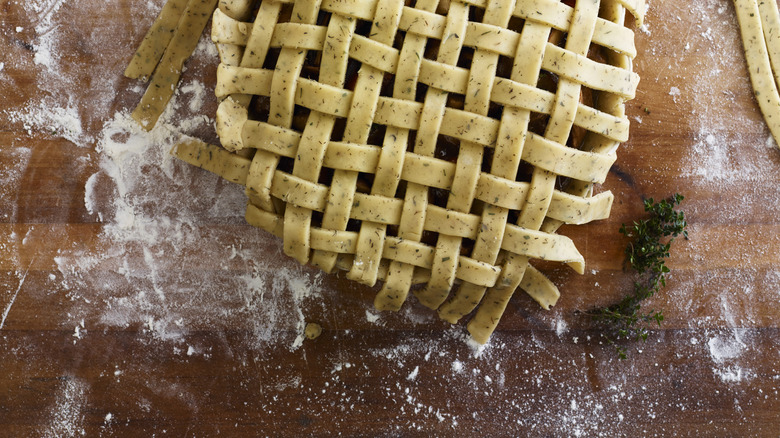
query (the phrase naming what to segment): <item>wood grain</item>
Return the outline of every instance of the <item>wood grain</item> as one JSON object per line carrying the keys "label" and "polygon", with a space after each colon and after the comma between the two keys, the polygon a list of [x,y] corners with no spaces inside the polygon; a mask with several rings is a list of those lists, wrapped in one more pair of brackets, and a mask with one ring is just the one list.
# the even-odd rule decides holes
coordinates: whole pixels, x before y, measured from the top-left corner
{"label": "wood grain", "polygon": [[[376,290],[352,284],[341,275],[322,275],[283,256],[278,241],[243,223],[241,204],[232,211],[213,212],[210,201],[193,196],[207,189],[228,200],[241,196],[240,189],[176,162],[170,168],[184,185],[171,211],[187,204],[192,217],[182,228],[197,239],[183,246],[162,235],[156,242],[118,241],[103,237],[112,222],[110,207],[119,190],[101,170],[107,158],[100,137],[117,113],[129,113],[139,97],[136,82],[121,78],[123,68],[163,2],[140,1],[0,2],[0,195],[0,435],[18,436],[394,436],[776,436],[779,426],[780,338],[778,298],[780,291],[780,153],[773,145],[751,93],[731,1],[707,0],[694,5],[668,0],[651,1],[647,30],[636,32],[639,54],[635,68],[642,78],[637,98],[627,106],[633,130],[602,190],[612,190],[617,198],[610,219],[586,226],[562,228],[586,257],[586,274],[580,276],[563,267],[544,265],[563,293],[559,305],[547,313],[522,293],[513,298],[491,344],[478,355],[464,340],[465,326],[449,326],[411,299],[399,314],[379,314],[370,307]],[[634,280],[621,269],[624,240],[617,231],[620,224],[640,217],[643,197],[660,198],[682,192],[691,238],[675,242],[668,288],[648,304],[664,310],[665,323],[621,362],[578,311],[617,300]],[[294,302],[269,283],[248,292],[237,279],[276,280],[291,295],[295,286],[272,274],[282,272],[314,285],[315,296]],[[83,132],[78,136],[53,130],[38,110],[51,108],[77,111]],[[214,61],[201,54],[188,64],[183,80],[213,86]],[[297,312],[324,327],[322,336],[295,349]],[[87,181],[98,172],[95,209],[106,214],[102,221],[85,203]],[[55,48],[55,67],[35,63],[35,55],[48,45]],[[201,126],[189,134],[214,142],[213,128]],[[213,115],[217,102],[209,92],[200,110]],[[164,208],[151,201],[138,205],[140,215]],[[73,82],[62,96],[63,76]]]}

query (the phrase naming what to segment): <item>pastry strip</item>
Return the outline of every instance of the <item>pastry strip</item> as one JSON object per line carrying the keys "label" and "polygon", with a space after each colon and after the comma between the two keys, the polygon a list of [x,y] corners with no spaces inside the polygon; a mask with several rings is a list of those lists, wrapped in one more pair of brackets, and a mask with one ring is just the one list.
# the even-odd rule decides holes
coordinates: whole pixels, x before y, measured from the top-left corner
{"label": "pastry strip", "polygon": [[[777,4],[762,1],[766,5],[759,7],[757,0],[735,0],[736,11],[741,30],[741,34],[747,63],[756,99],[763,114],[767,124],[775,140],[776,144],[780,145],[780,94],[778,94],[778,84],[772,73],[772,64],[770,60],[770,54],[777,54],[780,50],[780,41],[774,33],[780,31],[774,18],[777,12]],[[768,8],[774,8],[774,14],[770,14]],[[765,34],[772,36],[769,40],[764,39]],[[766,46],[769,41],[774,46]]]}
{"label": "pastry strip", "polygon": [[775,77],[776,85],[780,86],[780,11],[778,8],[777,0],[762,0],[758,4],[762,22],[762,27],[774,76]]}
{"label": "pastry strip", "polygon": [[[528,253],[509,252],[508,258],[497,287],[491,288],[487,293],[484,302],[478,308],[474,317],[468,324],[468,329],[474,339],[481,343],[486,343],[495,328],[514,291],[521,283],[528,265]],[[574,82],[565,77],[561,77],[556,94],[556,101],[545,131],[545,138],[560,144],[565,144],[575,120],[581,86],[579,82]],[[551,202],[556,180],[556,173],[544,167],[537,166],[533,172],[531,188],[517,223],[520,227],[537,230],[542,226]],[[588,51],[599,12],[599,2],[595,0],[577,1],[565,48],[560,52],[573,54],[576,59],[578,55],[584,56]],[[537,301],[555,303],[559,296],[558,288],[547,291],[547,296],[535,297]],[[578,272],[582,273],[584,269],[584,261],[573,260],[568,263]],[[542,62],[543,68],[548,60],[548,54],[553,46],[548,42]],[[557,56],[560,62],[573,57]],[[585,71],[594,71],[594,66],[587,65]]]}
{"label": "pastry strip", "polygon": [[189,0],[168,0],[161,10],[158,16],[142,41],[126,69],[124,75],[129,78],[138,79],[146,82],[157,66],[165,50],[172,39]]}
{"label": "pastry strip", "polygon": [[148,87],[140,102],[132,114],[133,119],[137,121],[147,131],[153,128],[175,91],[175,87],[179,80],[184,62],[192,54],[209,19],[216,6],[217,0],[189,0],[172,38],[165,50]]}

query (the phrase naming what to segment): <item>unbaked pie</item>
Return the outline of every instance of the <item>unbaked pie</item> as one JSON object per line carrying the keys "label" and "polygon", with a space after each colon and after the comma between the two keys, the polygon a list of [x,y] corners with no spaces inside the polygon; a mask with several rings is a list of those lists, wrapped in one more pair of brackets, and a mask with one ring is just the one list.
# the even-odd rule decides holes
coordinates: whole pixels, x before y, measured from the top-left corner
{"label": "unbaked pie", "polygon": [[563,224],[582,224],[607,217],[614,197],[608,190],[594,195],[594,185],[603,182],[615,159],[617,146],[628,139],[629,125],[623,104],[634,96],[639,78],[631,69],[636,50],[630,23],[642,21],[644,0],[421,0],[414,2],[394,0],[251,1],[220,1],[213,15],[212,36],[220,55],[215,94],[221,99],[216,119],[222,148],[191,140],[178,146],[176,156],[246,186],[248,196],[247,221],[283,238],[285,253],[302,263],[310,263],[329,273],[342,268],[348,278],[369,285],[382,284],[373,304],[380,310],[399,310],[411,291],[422,304],[438,311],[441,318],[453,323],[473,313],[467,329],[478,342],[487,342],[515,289],[521,288],[546,309],[558,301],[558,288],[528,261],[536,259],[565,263],[582,274],[585,260],[570,239],[555,232]]}

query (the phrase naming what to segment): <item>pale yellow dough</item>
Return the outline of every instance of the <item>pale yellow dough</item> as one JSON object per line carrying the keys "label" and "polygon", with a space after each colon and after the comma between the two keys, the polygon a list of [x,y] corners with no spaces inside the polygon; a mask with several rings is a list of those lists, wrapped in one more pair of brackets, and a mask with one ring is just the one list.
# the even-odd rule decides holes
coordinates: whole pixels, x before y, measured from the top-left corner
{"label": "pale yellow dough", "polygon": [[[617,146],[628,139],[629,125],[624,102],[634,97],[639,79],[630,66],[636,54],[632,31],[623,23],[630,12],[640,24],[646,7],[643,0],[579,0],[574,8],[556,0],[420,0],[409,6],[400,0],[263,0],[255,10],[251,1],[221,2],[213,15],[212,37],[221,58],[215,91],[220,100],[216,126],[223,148],[196,141],[182,142],[173,153],[180,158],[247,187],[247,221],[284,239],[284,252],[302,263],[310,263],[326,271],[346,269],[348,278],[369,285],[383,283],[373,302],[380,310],[399,310],[412,290],[419,302],[438,311],[440,317],[453,323],[472,313],[468,328],[474,339],[484,344],[493,332],[515,290],[522,289],[547,310],[561,297],[557,287],[529,262],[539,260],[565,263],[582,274],[585,261],[570,238],[554,233],[563,224],[583,224],[608,217],[613,200],[611,192],[594,193],[594,185],[604,182],[616,156]],[[457,156],[443,160],[441,138],[457,143]],[[557,77],[554,90],[539,85],[545,74]],[[594,47],[604,48],[602,58],[590,56]],[[522,29],[510,29],[510,22],[523,21]],[[480,21],[473,21],[473,9],[480,9]],[[542,117],[545,129],[531,129]],[[531,177],[518,178],[522,166]],[[579,145],[571,146],[576,131]],[[564,190],[559,181],[571,180]],[[265,114],[257,118],[258,104]],[[379,125],[381,136],[372,138]]]}
{"label": "pale yellow dough", "polygon": [[152,74],[157,66],[165,50],[172,39],[189,0],[169,0],[163,7],[159,15],[145,36],[141,44],[134,55],[124,74],[129,78],[140,79],[145,82]]}
{"label": "pale yellow dough", "polygon": [[320,336],[322,332],[322,328],[319,324],[315,323],[308,323],[305,327],[304,334],[307,338],[311,340],[315,339]]}
{"label": "pale yellow dough", "polygon": [[778,83],[780,77],[780,24],[776,0],[734,0],[748,67],[756,99],[763,114],[766,122],[775,140],[776,144],[780,145],[780,95],[778,91]]}
{"label": "pale yellow dough", "polygon": [[[151,81],[139,104],[133,112],[132,116],[145,130],[151,130],[164,110],[173,94],[181,75],[184,62],[192,54],[218,0],[189,0],[179,20],[172,37],[166,47],[159,62],[154,70]],[[161,19],[166,25],[159,28],[157,33],[170,31],[169,26],[173,20],[167,20],[168,3],[161,13]],[[142,62],[138,70],[143,73],[149,69],[151,62]],[[131,63],[131,74],[135,74],[136,67]],[[177,8],[179,0],[170,0],[169,3],[175,3]],[[155,47],[154,52],[158,51],[160,47]],[[141,60],[146,58],[142,55]]]}

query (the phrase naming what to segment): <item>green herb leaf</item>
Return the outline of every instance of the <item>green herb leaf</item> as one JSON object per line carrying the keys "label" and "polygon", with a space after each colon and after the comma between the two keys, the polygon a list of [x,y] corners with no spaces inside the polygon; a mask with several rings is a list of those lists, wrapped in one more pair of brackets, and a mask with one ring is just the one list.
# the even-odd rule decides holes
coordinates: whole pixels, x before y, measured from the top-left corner
{"label": "green herb leaf", "polygon": [[644,210],[650,216],[629,226],[621,225],[619,232],[632,240],[625,249],[625,266],[632,270],[638,278],[635,282],[633,292],[625,297],[619,302],[610,306],[592,309],[586,312],[596,323],[604,329],[602,333],[608,344],[614,347],[620,359],[624,359],[628,356],[626,348],[616,343],[621,340],[646,340],[649,334],[646,326],[654,321],[660,326],[664,318],[662,312],[653,310],[645,313],[641,308],[641,302],[651,297],[666,285],[665,276],[671,271],[665,264],[665,259],[669,257],[671,244],[675,237],[682,235],[687,239],[687,224],[683,212],[674,209],[685,199],[682,195],[676,194],[670,198],[657,203],[651,198],[644,201]]}

